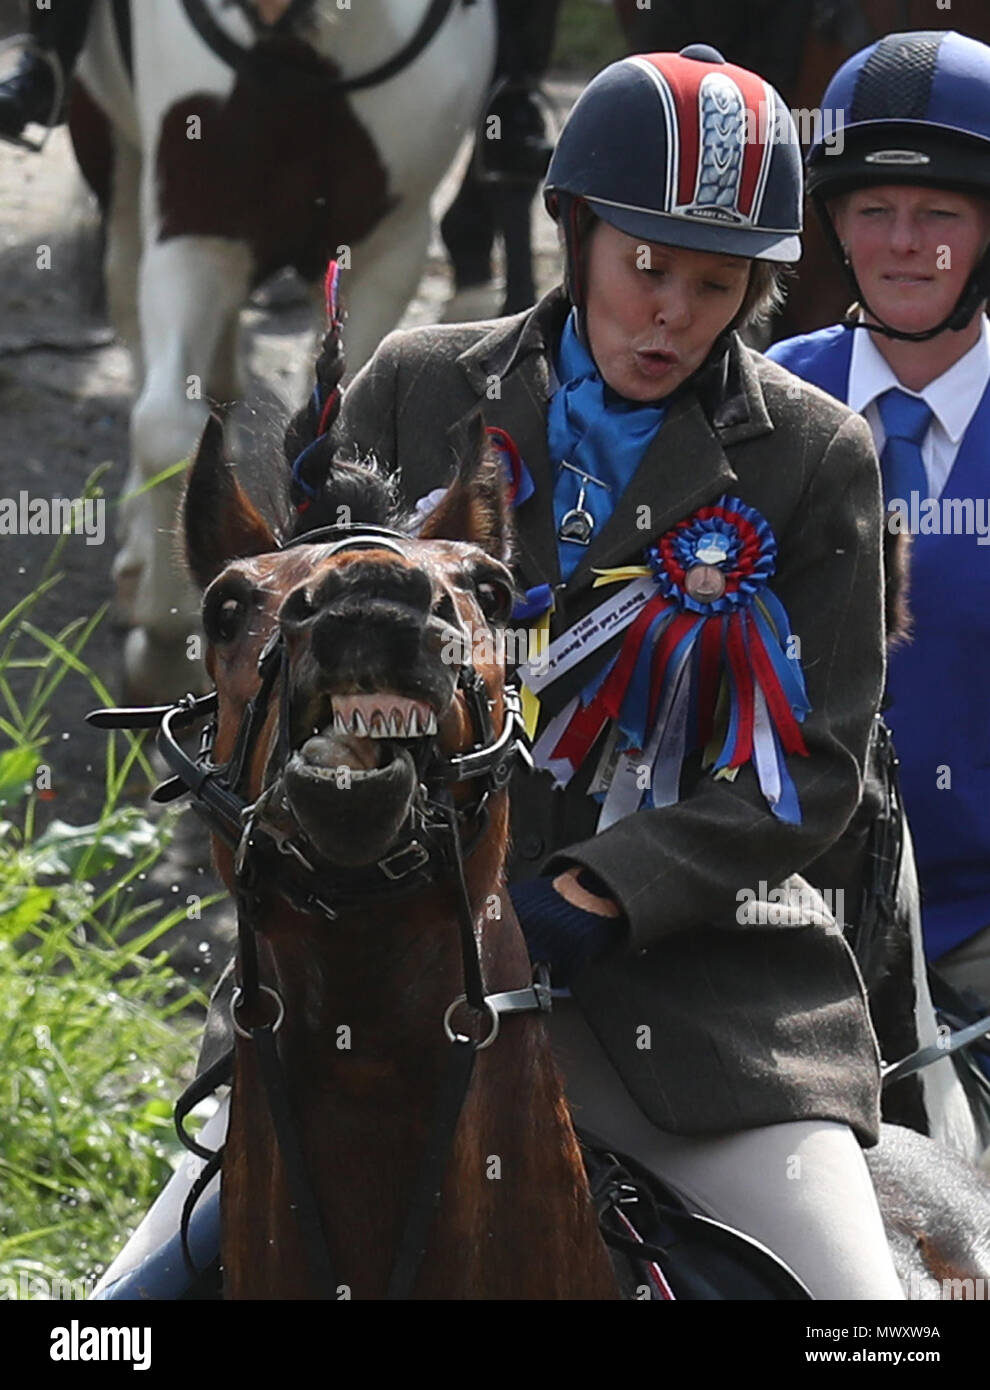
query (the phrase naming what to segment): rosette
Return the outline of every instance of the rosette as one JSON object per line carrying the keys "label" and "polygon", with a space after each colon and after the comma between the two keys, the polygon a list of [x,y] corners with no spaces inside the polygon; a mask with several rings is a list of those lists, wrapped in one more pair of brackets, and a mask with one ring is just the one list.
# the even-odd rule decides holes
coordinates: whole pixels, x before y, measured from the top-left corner
{"label": "rosette", "polygon": [[777,818],[799,824],[802,815],[785,755],[808,755],[799,726],[810,708],[787,614],[768,585],[776,566],[777,542],[765,517],[738,498],[725,496],[675,525],[646,549],[647,568],[603,574],[601,584],[636,573],[652,575],[656,588],[637,613],[615,658],[582,692],[564,730],[543,753],[547,766],[565,761],[576,771],[611,724],[590,790],[604,804],[599,829],[639,807],[676,803],[684,758],[700,749],[703,767],[718,777],[735,777],[738,768],[751,761],[766,801]]}

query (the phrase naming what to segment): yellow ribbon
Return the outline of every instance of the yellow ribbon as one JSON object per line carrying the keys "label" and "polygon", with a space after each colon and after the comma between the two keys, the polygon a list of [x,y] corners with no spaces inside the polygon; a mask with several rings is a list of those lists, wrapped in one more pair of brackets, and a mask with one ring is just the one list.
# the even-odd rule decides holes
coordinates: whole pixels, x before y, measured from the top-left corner
{"label": "yellow ribbon", "polygon": [[[523,682],[520,689],[523,722],[528,738],[533,741],[538,724],[541,704],[538,696]],[[551,609],[541,615],[537,622],[530,630],[536,637],[536,652],[544,657],[548,649]]]}
{"label": "yellow ribbon", "polygon": [[651,575],[652,571],[648,566],[634,566],[631,565],[601,569],[593,569],[592,572],[598,576],[593,583],[593,589],[613,583]]}
{"label": "yellow ribbon", "polygon": [[534,738],[539,719],[540,709],[540,700],[524,683],[520,690],[523,721],[528,738],[532,741]]}

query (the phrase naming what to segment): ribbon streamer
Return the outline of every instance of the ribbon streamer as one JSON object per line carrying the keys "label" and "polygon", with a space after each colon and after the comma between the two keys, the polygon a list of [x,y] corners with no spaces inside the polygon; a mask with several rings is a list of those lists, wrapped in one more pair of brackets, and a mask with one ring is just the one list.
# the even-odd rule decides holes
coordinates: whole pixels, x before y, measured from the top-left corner
{"label": "ribbon streamer", "polygon": [[683,760],[696,749],[715,778],[733,779],[741,766],[751,762],[771,813],[787,823],[801,823],[797,792],[786,765],[786,754],[808,755],[800,727],[810,709],[800,664],[790,651],[790,626],[784,607],[767,586],[776,568],[776,541],[767,520],[740,499],[725,495],[674,526],[646,550],[647,566],[625,566],[597,572],[596,586],[626,581],[624,588],[551,644],[551,664],[536,684],[541,691],[613,630],[619,613],[628,629],[618,654],[544,732],[534,751],[538,766],[552,767],[559,783],[562,763],[577,771],[608,727],[618,728],[618,743],[610,785],[604,789],[602,771],[612,758],[600,760],[592,792],[603,801],[599,829],[640,808],[676,802]]}

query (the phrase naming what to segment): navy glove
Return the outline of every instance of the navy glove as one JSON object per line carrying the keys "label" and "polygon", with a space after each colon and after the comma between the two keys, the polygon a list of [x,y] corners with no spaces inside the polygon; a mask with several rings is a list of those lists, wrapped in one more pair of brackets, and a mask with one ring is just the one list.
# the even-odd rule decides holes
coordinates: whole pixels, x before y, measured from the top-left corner
{"label": "navy glove", "polygon": [[[549,965],[553,986],[565,988],[582,969],[622,939],[625,928],[623,917],[608,917],[586,911],[570,903],[552,887],[552,877],[544,876],[510,886],[509,893],[533,961],[542,961]],[[584,871],[581,885],[591,891],[605,896],[600,884]]]}

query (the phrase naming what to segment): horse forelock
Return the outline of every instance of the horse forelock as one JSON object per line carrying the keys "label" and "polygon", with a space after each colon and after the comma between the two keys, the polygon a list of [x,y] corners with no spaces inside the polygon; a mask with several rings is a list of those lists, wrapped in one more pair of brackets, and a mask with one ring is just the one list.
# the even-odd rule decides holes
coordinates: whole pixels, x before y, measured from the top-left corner
{"label": "horse forelock", "polygon": [[373,456],[352,460],[334,458],[329,436],[316,443],[324,449],[326,473],[316,495],[302,511],[295,511],[289,537],[294,540],[325,526],[359,524],[391,527],[405,531],[408,526],[400,504],[396,479]]}

